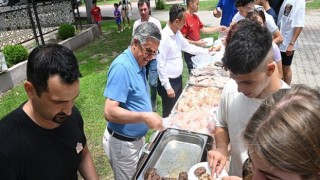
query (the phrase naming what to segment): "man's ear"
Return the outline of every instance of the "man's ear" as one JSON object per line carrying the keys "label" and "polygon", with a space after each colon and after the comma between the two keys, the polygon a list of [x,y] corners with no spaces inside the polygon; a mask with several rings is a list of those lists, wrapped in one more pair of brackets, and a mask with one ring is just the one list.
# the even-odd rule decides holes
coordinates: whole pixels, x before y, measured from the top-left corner
{"label": "man's ear", "polygon": [[134,38],[131,44],[131,46],[136,47],[138,47],[140,42],[139,41],[137,38]]}
{"label": "man's ear", "polygon": [[133,44],[134,42],[135,44],[138,43],[138,39],[136,38],[134,38],[133,40]]}
{"label": "man's ear", "polygon": [[267,64],[267,70],[266,68],[267,73],[267,77],[268,75],[270,77],[276,70],[276,65],[273,61]]}
{"label": "man's ear", "polygon": [[28,81],[27,80],[24,84],[24,87],[25,91],[27,94],[29,98],[30,99],[35,98],[33,97],[37,96],[36,91],[32,83]]}
{"label": "man's ear", "polygon": [[177,18],[177,20],[176,18],[174,22],[177,24],[178,24],[180,20]]}

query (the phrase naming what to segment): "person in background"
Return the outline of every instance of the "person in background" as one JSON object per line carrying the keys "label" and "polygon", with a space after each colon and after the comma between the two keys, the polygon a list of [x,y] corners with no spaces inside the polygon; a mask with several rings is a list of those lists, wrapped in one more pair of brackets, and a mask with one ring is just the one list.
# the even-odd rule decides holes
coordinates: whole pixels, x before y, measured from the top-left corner
{"label": "person in background", "polygon": [[87,145],[87,141],[83,127],[83,120],[79,111],[74,103],[80,92],[80,72],[76,57],[70,50],[63,46],[56,44],[48,44],[39,46],[32,50],[28,58],[27,67],[27,80],[24,84],[25,91],[28,97],[27,101],[23,103],[0,121],[0,141],[1,145],[0,152],[0,179],[12,180],[17,179],[31,180],[40,179],[61,179],[78,180],[77,170],[84,179],[98,179],[98,177]]}
{"label": "person in background", "polygon": [[270,6],[269,1],[270,0],[255,0],[255,4],[262,6],[267,13],[272,16],[275,22],[276,25],[277,23],[278,17],[276,13],[272,7]]}
{"label": "person in background", "polygon": [[114,12],[114,16],[116,20],[116,22],[118,29],[118,33],[122,32],[123,30],[121,24],[121,14],[118,8],[120,6],[116,3],[114,3],[114,10],[115,8]]}
{"label": "person in background", "polygon": [[289,89],[282,89],[267,98],[252,116],[244,132],[243,136],[248,147],[249,159],[252,165],[253,180],[268,179],[290,179],[301,180],[305,179],[312,180],[316,180],[320,179],[320,163],[319,159],[320,155],[320,94],[318,91],[302,85],[297,85]]}
{"label": "person in background", "polygon": [[[187,9],[185,14],[185,18],[186,18],[184,26],[180,30],[183,35],[188,39],[189,43],[202,47],[206,47],[207,46],[205,42],[200,39],[200,32],[203,33],[208,34],[220,31],[221,32],[222,32],[228,28],[224,26],[210,27],[204,27],[204,26],[199,18],[195,13],[198,11],[199,5],[199,0],[187,0]],[[185,61],[186,62],[189,74],[191,73],[191,69],[193,69],[193,63],[191,59],[194,55],[187,52],[183,52]]]}
{"label": "person in background", "polygon": [[280,31],[284,38],[284,40],[279,46],[281,52],[283,68],[283,74],[284,80],[287,84],[291,84],[292,78],[291,64],[292,62],[295,50],[298,48],[298,42],[297,40],[304,26],[305,22],[305,12],[306,0],[293,1],[295,0],[285,0],[282,5],[278,17],[278,24]]}
{"label": "person in background", "polygon": [[121,5],[122,6],[121,9],[121,13],[123,24],[123,29],[127,28],[126,27],[125,24],[126,18],[128,23],[128,28],[131,29],[130,21],[129,14],[130,16],[130,11],[129,6],[129,4],[132,12],[132,6],[130,0],[120,0],[119,5],[119,6]]}
{"label": "person in background", "polygon": [[151,104],[148,85],[146,79],[146,74],[145,65],[159,52],[158,48],[161,38],[161,33],[154,23],[148,22],[143,22],[135,30],[129,47],[113,61],[108,71],[107,84],[104,93],[106,98],[104,112],[105,117],[108,122],[104,135],[103,140],[104,149],[109,159],[116,180],[132,179],[136,171],[138,160],[138,154],[145,142],[144,136],[146,135],[149,129],[163,130],[162,119],[157,113],[152,112]]}
{"label": "person in background", "polygon": [[[278,45],[273,42],[272,44],[273,50],[273,59],[274,61],[277,65],[277,70],[279,73],[279,78],[281,79],[283,78],[282,67],[281,53],[279,48]],[[259,11],[255,10],[253,12],[249,12],[246,18],[257,22],[263,26],[265,27],[265,17],[263,11]]]}
{"label": "person in background", "polygon": [[232,22],[233,23],[235,23],[243,19],[247,16],[248,12],[252,12],[255,8],[257,10],[261,10],[266,13],[265,14],[266,20],[266,26],[268,30],[272,33],[273,37],[273,43],[274,41],[277,45],[278,44],[282,43],[283,39],[283,37],[280,32],[277,25],[275,23],[272,16],[265,12],[264,10],[262,6],[255,6],[254,4],[254,0],[237,0],[236,2],[236,6],[238,10],[237,14],[233,17]]}
{"label": "person in background", "polygon": [[278,16],[280,8],[284,0],[269,0],[269,3],[270,5],[274,10],[277,15]]}
{"label": "person in background", "polygon": [[163,112],[162,117],[167,117],[170,113],[174,105],[182,92],[182,80],[183,62],[181,50],[189,53],[198,55],[203,54],[209,54],[214,48],[205,48],[199,47],[189,43],[187,39],[183,36],[180,30],[185,23],[185,10],[182,6],[175,4],[170,8],[169,15],[169,22],[161,32],[162,38],[159,48],[160,54],[157,55],[157,59],[158,63],[157,68],[159,76],[158,85],[157,83],[158,92],[162,99],[162,110]]}
{"label": "person in background", "polygon": [[[156,58],[155,58],[148,62],[146,66],[146,70],[148,82],[149,82],[151,97],[152,110],[155,112],[157,109],[157,81],[158,77],[157,66],[157,62]],[[151,16],[149,12],[150,12],[150,5],[149,0],[139,0],[138,3],[138,7],[140,15],[140,19],[136,20],[133,25],[133,36],[135,28],[143,22],[151,22],[155,24],[157,28],[161,31],[161,25],[160,21]]]}
{"label": "person in background", "polygon": [[103,35],[102,32],[101,25],[102,19],[101,10],[96,4],[96,0],[93,0],[92,3],[93,6],[91,10],[92,21],[97,24],[101,37]]}
{"label": "person in background", "polygon": [[222,25],[228,27],[230,26],[230,24],[232,21],[233,16],[237,13],[237,9],[235,5],[236,1],[237,0],[219,0],[217,5],[215,9],[213,11],[213,16],[217,18],[219,18],[221,17],[220,25]]}
{"label": "person in background", "polygon": [[209,164],[212,169],[212,174],[216,173],[220,174],[226,163],[228,156],[228,146],[230,142],[231,153],[230,170],[229,175],[241,177],[242,173],[242,166],[247,157],[247,149],[241,137],[244,130],[251,116],[260,105],[264,99],[280,89],[289,88],[287,84],[280,79],[276,70],[276,65],[273,60],[272,38],[269,31],[258,23],[250,20],[244,19],[238,23],[237,30],[232,36],[227,44],[222,62],[224,67],[229,71],[231,79],[224,87],[221,97],[221,101],[218,107],[217,113],[217,117],[215,121],[215,134],[216,148],[208,152],[208,160]]}

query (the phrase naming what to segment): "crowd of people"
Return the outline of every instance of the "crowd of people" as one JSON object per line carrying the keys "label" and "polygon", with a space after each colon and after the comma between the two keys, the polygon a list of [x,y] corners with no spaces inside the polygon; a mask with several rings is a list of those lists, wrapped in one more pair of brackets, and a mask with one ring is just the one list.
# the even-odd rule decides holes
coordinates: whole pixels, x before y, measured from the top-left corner
{"label": "crowd of people", "polygon": [[[224,69],[230,71],[230,79],[224,87],[216,114],[214,135],[215,145],[208,153],[208,161],[213,173],[220,174],[230,160],[229,176],[223,179],[320,179],[320,92],[300,84],[290,87],[292,75],[290,67],[297,44],[297,40],[304,26],[305,1],[285,0],[281,2],[273,0],[220,0],[213,12],[214,17],[221,18],[221,24],[214,27],[204,27],[197,14],[200,0],[187,0],[187,9],[179,5],[171,5],[167,24],[162,28],[159,20],[151,16],[150,2],[146,0],[138,0],[138,7],[140,18],[133,23],[131,43],[119,56],[114,59],[108,70],[106,86],[103,95],[105,99],[104,114],[107,124],[102,140],[104,149],[108,158],[116,180],[128,180],[133,178],[137,168],[140,150],[145,143],[145,136],[150,129],[161,131],[165,129],[161,119],[169,116],[172,109],[182,92],[182,82],[183,60],[186,62],[189,72],[193,69],[191,57],[195,55],[211,54],[214,48],[206,46],[200,38],[201,33],[223,32],[227,34],[224,42],[225,50],[222,62]],[[0,121],[0,179],[78,179],[78,171],[84,179],[98,179],[83,128],[83,119],[74,102],[80,92],[79,88],[81,75],[76,57],[68,48],[57,44],[49,44],[36,47],[29,55],[27,67],[27,79],[23,86],[29,99]],[[125,28],[131,29],[130,18],[131,2],[126,0],[114,4],[114,13],[119,33]],[[101,10],[94,0],[92,12],[94,22],[98,25],[101,35]],[[162,115],[157,113],[157,93],[162,98]]]}

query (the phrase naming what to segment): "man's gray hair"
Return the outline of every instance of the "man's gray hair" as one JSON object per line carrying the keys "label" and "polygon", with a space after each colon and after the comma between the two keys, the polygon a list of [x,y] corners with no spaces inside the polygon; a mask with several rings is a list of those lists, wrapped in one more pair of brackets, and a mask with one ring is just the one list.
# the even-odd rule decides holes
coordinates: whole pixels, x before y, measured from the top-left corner
{"label": "man's gray hair", "polygon": [[160,31],[154,23],[148,22],[142,22],[134,31],[134,33],[131,44],[135,38],[136,39],[139,40],[141,44],[144,44],[146,42],[147,38],[152,38],[159,41],[161,40],[161,33]]}

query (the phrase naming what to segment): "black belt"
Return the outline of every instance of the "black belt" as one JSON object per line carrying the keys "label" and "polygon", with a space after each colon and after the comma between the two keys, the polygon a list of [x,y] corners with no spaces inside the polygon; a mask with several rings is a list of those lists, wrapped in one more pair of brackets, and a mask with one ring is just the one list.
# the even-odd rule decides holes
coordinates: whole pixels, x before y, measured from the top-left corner
{"label": "black belt", "polygon": [[107,129],[110,134],[110,135],[119,140],[126,141],[130,142],[139,140],[141,138],[132,138],[124,136],[115,132],[108,127],[107,128]]}

